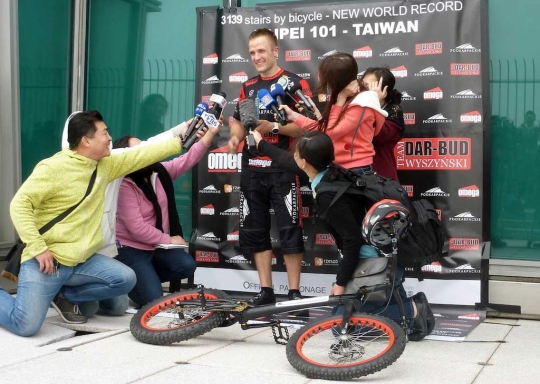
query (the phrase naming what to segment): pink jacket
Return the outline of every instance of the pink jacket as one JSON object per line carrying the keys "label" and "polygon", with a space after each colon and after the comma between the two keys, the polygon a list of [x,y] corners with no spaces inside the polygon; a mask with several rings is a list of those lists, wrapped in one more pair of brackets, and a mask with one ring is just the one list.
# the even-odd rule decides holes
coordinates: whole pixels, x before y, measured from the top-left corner
{"label": "pink jacket", "polygon": [[[156,243],[170,243],[169,228],[169,217],[166,194],[161,183],[154,172],[151,179],[162,211],[162,222],[164,233],[155,228],[156,217],[153,205],[131,179],[124,178],[119,191],[116,230],[117,239],[122,245],[144,250],[153,250]],[[187,153],[170,161],[161,163],[169,173],[173,181],[200,161],[208,147],[199,140]]]}

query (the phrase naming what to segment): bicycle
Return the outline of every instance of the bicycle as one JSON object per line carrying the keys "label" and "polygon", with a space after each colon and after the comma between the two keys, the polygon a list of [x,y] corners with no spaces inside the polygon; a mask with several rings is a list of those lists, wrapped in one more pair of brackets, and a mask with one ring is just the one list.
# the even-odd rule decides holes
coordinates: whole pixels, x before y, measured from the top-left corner
{"label": "bicycle", "polygon": [[[310,378],[333,380],[343,380],[369,375],[385,368],[397,360],[403,352],[407,341],[405,317],[402,299],[395,288],[397,284],[395,277],[397,265],[397,240],[394,235],[392,253],[382,255],[388,258],[388,266],[383,283],[373,286],[363,287],[355,294],[309,298],[254,307],[249,307],[246,301],[232,299],[222,291],[214,289],[206,289],[201,285],[195,290],[173,293],[149,303],[138,311],[131,320],[130,329],[135,338],[144,343],[158,345],[166,345],[190,339],[208,332],[217,327],[230,326],[239,321],[243,330],[265,327],[272,327],[274,339],[278,344],[286,344],[286,353],[289,363],[300,372]],[[312,308],[322,306],[344,306],[343,314],[326,317],[309,322],[289,337],[288,329],[278,320],[271,320],[265,323],[248,324],[249,320],[280,313]],[[396,300],[401,312],[401,326],[392,320],[378,315],[371,315],[359,312],[362,305],[372,293],[384,290],[389,291]]]}

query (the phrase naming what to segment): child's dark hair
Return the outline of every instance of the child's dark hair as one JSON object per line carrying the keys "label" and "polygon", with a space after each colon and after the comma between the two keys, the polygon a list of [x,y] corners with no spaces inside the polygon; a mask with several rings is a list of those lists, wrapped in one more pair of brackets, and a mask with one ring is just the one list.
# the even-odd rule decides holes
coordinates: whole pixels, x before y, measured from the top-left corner
{"label": "child's dark hair", "polygon": [[402,97],[401,92],[395,89],[395,85],[396,81],[395,77],[388,67],[371,67],[367,68],[361,78],[362,83],[365,77],[366,76],[372,74],[377,78],[377,80],[383,79],[382,84],[382,89],[387,86],[387,95],[384,101],[388,104],[395,104],[400,105]]}
{"label": "child's dark hair", "polygon": [[134,136],[126,135],[117,139],[113,144],[113,148],[125,148],[129,147],[129,140]]}

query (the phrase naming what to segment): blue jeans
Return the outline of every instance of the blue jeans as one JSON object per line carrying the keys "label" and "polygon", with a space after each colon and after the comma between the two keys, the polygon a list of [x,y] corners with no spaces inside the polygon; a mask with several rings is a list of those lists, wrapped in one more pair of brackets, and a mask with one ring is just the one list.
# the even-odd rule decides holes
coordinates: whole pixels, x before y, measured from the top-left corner
{"label": "blue jeans", "polygon": [[47,275],[39,271],[39,262],[35,259],[31,259],[22,263],[20,272],[16,298],[0,288],[0,324],[12,333],[22,336],[31,336],[37,333],[42,325],[51,302],[59,291],[69,301],[76,304],[91,301],[101,301],[125,294],[130,291],[135,284],[136,278],[134,272],[129,268],[109,257],[95,253],[85,262],[73,267],[59,265],[57,274]]}
{"label": "blue jeans", "polygon": [[132,290],[128,294],[129,298],[138,305],[142,306],[153,300],[162,296],[163,292],[161,282],[180,280],[192,276],[196,268],[196,264],[194,260],[187,252],[182,249],[158,249],[151,251],[142,250],[126,246],[119,248],[119,255],[115,258],[134,270],[137,277],[137,282]]}
{"label": "blue jeans", "polygon": [[125,313],[129,306],[129,299],[127,294],[123,294],[109,299],[98,301],[93,301],[83,302],[78,304],[81,314],[87,317],[90,317],[98,313],[109,316],[121,316]]}
{"label": "blue jeans", "polygon": [[351,171],[355,172],[360,175],[373,175],[374,173],[374,169],[372,165],[366,165],[368,166],[363,166],[354,168],[350,168]]}

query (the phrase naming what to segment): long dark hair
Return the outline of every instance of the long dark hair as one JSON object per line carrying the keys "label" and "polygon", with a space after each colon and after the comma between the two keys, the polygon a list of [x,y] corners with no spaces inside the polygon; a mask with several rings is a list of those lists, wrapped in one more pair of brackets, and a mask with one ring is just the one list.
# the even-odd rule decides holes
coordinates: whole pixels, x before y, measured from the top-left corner
{"label": "long dark hair", "polygon": [[[336,103],[338,95],[347,85],[358,78],[358,66],[355,58],[347,53],[339,52],[325,58],[321,63],[319,67],[319,84],[314,92],[326,94],[330,89],[330,96],[327,102],[326,108],[319,123],[319,130],[324,132],[335,127],[345,112],[347,106],[356,94],[348,100],[340,114],[336,122],[332,127],[328,127],[328,124],[331,106]],[[359,81],[360,91],[364,91],[365,87]]]}
{"label": "long dark hair", "polygon": [[402,93],[395,89],[395,85],[396,81],[395,77],[388,67],[371,67],[366,69],[364,73],[361,78],[362,85],[365,76],[372,74],[379,80],[382,78],[382,88],[387,87],[387,95],[384,101],[388,104],[393,104],[400,105],[402,98]]}

